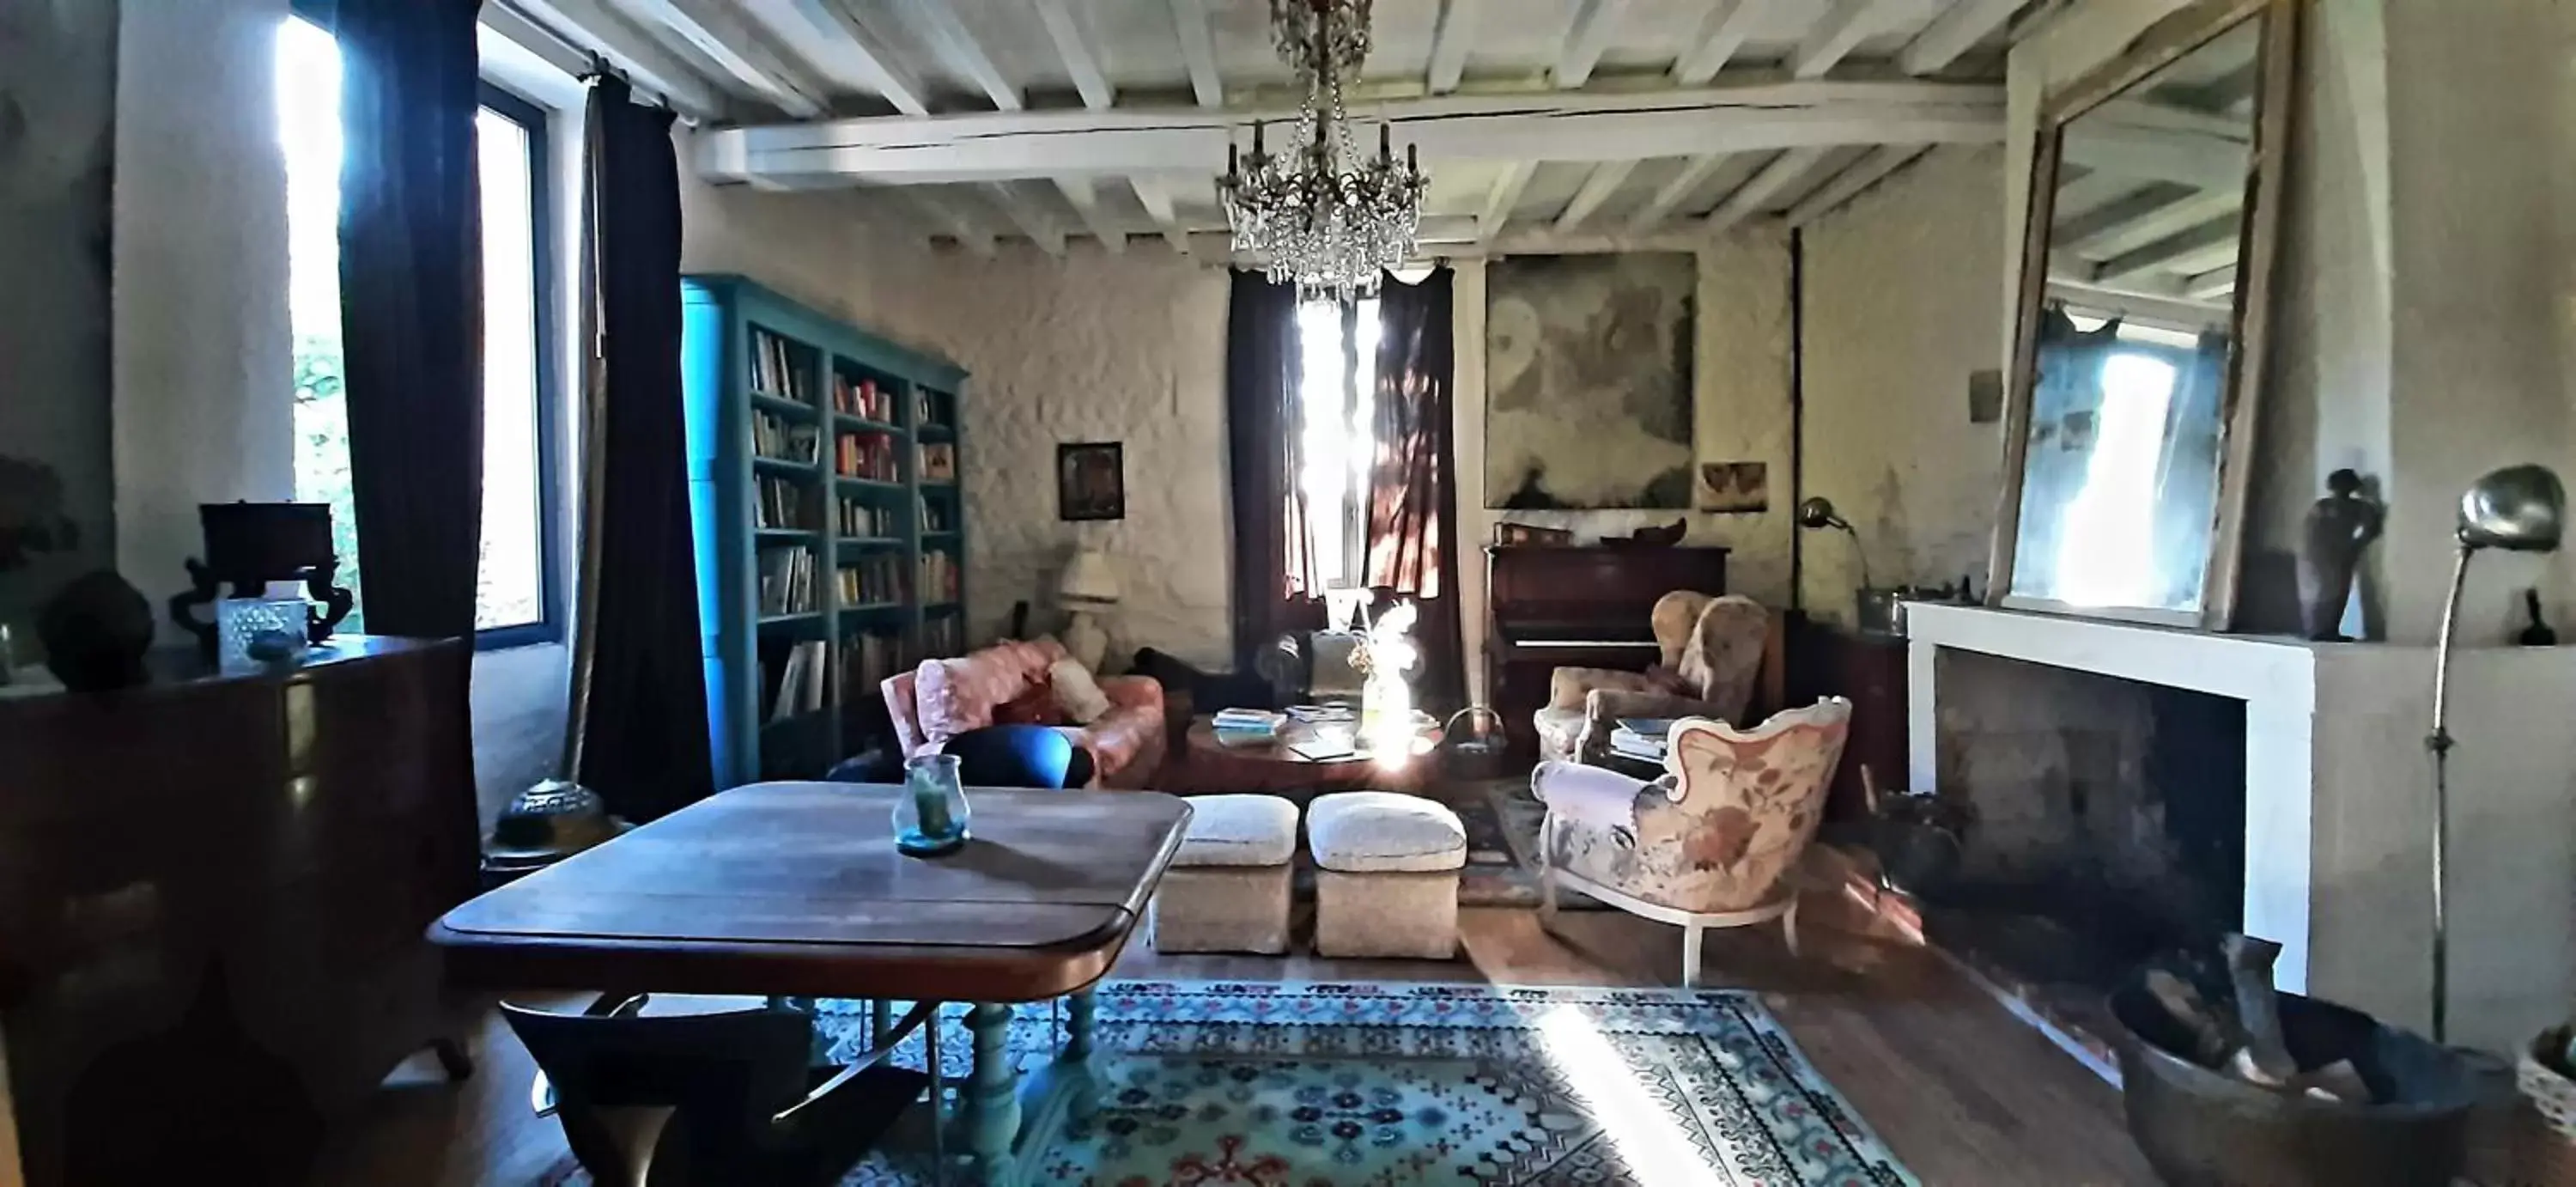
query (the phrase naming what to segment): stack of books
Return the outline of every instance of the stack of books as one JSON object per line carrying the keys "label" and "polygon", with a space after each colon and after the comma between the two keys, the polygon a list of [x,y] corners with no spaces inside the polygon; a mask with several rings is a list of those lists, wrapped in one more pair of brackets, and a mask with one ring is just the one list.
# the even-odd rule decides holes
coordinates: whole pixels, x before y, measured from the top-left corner
{"label": "stack of books", "polygon": [[1214,715],[1213,728],[1220,745],[1233,746],[1266,745],[1276,742],[1279,728],[1288,720],[1284,715],[1266,710],[1227,708]]}
{"label": "stack of books", "polygon": [[1610,736],[1609,747],[1614,754],[1630,759],[1657,764],[1664,762],[1669,750],[1669,733],[1675,719],[1626,718],[1620,720]]}

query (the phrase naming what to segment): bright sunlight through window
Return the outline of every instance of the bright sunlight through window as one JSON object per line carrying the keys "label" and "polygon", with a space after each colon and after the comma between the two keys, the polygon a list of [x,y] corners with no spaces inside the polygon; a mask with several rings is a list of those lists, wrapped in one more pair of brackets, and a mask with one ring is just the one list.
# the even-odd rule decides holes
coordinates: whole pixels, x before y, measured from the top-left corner
{"label": "bright sunlight through window", "polygon": [[1309,510],[1309,528],[1315,547],[1314,579],[1324,590],[1360,585],[1364,550],[1367,483],[1376,452],[1368,410],[1376,382],[1375,361],[1380,335],[1378,303],[1372,299],[1357,302],[1346,321],[1344,306],[1327,301],[1301,304],[1298,315],[1302,371],[1298,400],[1302,469],[1299,479]]}
{"label": "bright sunlight through window", "polygon": [[[486,104],[477,119],[483,233],[485,453],[477,627],[480,631],[544,628],[549,622],[545,538],[545,458],[540,384],[539,279],[542,118],[534,109],[508,111]],[[286,164],[290,266],[289,312],[294,345],[296,495],[299,499],[332,504],[341,582],[361,595],[350,629],[363,629],[364,597],[356,539],[343,385],[337,237],[343,131],[339,123],[341,61],[330,33],[299,17],[282,25],[277,43],[277,96],[280,136]]]}
{"label": "bright sunlight through window", "polygon": [[2113,352],[2102,365],[2103,403],[2083,486],[2067,509],[2056,570],[2066,582],[2065,598],[2078,605],[2136,604],[2157,597],[2153,540],[2158,471],[2165,444],[2165,419],[2179,372],[2170,363],[2133,351]]}

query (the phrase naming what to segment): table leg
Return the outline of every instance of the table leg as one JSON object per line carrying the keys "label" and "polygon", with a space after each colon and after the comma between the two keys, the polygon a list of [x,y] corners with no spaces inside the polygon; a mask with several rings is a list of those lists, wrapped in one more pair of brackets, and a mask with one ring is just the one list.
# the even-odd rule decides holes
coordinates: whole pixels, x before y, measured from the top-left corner
{"label": "table leg", "polygon": [[1072,1065],[1070,1113],[1075,1121],[1088,1122],[1097,1115],[1099,1097],[1085,1062],[1092,1053],[1096,1000],[1092,991],[1086,990],[1069,997],[1066,1038],[1058,1063]]}
{"label": "table leg", "polygon": [[973,1060],[962,1110],[962,1121],[968,1147],[981,1180],[988,1185],[1016,1182],[1014,1148],[1021,1122],[1017,1072],[1008,1053],[1008,1031],[1014,1011],[1009,1005],[978,1003],[972,1006],[965,1021],[972,1038]]}
{"label": "table leg", "polygon": [[869,1004],[868,1038],[871,1046],[882,1043],[893,1022],[892,1000],[879,998],[871,1000]]}

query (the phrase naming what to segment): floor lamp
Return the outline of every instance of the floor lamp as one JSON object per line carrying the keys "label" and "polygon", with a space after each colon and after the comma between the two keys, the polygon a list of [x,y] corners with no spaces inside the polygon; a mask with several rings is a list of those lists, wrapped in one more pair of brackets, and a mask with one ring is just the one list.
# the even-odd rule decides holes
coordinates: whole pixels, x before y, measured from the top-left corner
{"label": "floor lamp", "polygon": [[2448,822],[2447,756],[2454,742],[2447,729],[2447,677],[2460,598],[2470,560],[2477,551],[2490,548],[2519,552],[2553,552],[2560,546],[2566,498],[2559,476],[2544,466],[2527,464],[2498,469],[2477,480],[2461,498],[2456,534],[2459,546],[2438,640],[2432,728],[2425,741],[2435,763],[2432,857],[2432,973],[2431,1038],[2446,1043],[2447,963],[2446,857]]}

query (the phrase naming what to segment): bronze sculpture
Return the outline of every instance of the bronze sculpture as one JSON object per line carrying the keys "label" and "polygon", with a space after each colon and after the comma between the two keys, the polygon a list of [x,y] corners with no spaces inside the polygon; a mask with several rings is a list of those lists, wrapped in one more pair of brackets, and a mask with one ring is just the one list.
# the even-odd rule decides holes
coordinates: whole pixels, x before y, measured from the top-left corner
{"label": "bronze sculpture", "polygon": [[2299,571],[2302,623],[2307,638],[2314,641],[2349,641],[2340,629],[2362,551],[2381,534],[2385,509],[2375,500],[2362,495],[2363,479],[2353,469],[2338,469],[2327,477],[2328,496],[2317,501],[2306,516]]}

